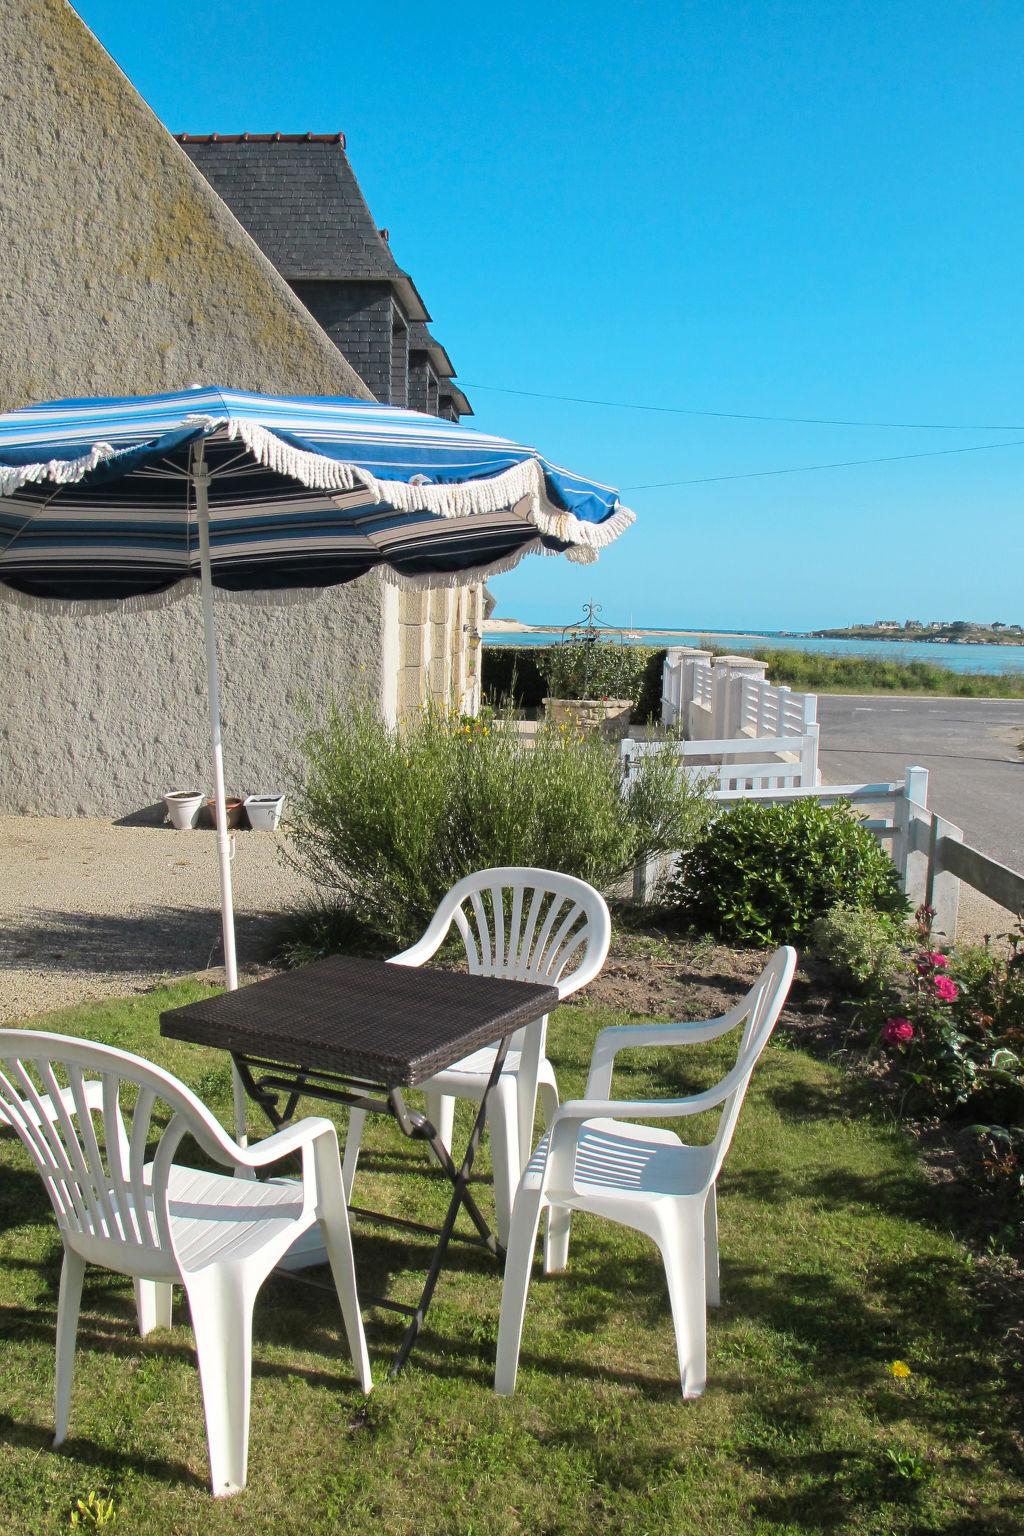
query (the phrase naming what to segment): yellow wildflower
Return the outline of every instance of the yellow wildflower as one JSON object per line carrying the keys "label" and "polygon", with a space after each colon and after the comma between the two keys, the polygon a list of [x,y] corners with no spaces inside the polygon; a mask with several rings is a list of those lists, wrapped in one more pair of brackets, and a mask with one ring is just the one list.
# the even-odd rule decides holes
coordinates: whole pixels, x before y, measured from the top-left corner
{"label": "yellow wildflower", "polygon": [[909,1378],[912,1374],[911,1368],[903,1360],[896,1360],[891,1363],[889,1368],[892,1375],[895,1379],[901,1381]]}

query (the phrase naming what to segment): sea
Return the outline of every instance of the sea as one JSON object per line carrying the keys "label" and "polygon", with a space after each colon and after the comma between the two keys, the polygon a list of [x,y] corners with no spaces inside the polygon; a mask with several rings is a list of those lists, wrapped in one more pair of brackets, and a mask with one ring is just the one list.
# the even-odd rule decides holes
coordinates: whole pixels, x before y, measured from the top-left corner
{"label": "sea", "polygon": [[[676,636],[638,634],[625,642],[658,648],[674,645],[727,647],[732,652],[743,653],[764,647],[804,651],[833,656],[873,656],[902,661],[929,661],[958,672],[994,674],[1024,673],[1024,645],[948,644],[924,641],[847,640],[811,638],[780,632],[751,632],[708,631]],[[559,642],[561,631],[544,633],[484,634],[484,645],[544,646]]]}

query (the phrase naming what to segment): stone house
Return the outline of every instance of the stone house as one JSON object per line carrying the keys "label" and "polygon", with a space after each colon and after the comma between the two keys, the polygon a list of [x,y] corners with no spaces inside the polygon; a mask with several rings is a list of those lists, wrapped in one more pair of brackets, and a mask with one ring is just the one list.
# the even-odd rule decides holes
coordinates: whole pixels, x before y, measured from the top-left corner
{"label": "stone house", "polygon": [[[5,331],[0,409],[60,396],[160,392],[204,381],[257,391],[370,397],[374,392],[296,290],[314,277],[286,278],[144,102],[65,0],[8,0],[0,72],[0,295]],[[169,787],[208,784],[208,732],[199,593],[160,611],[68,615],[0,603],[0,812],[120,816],[153,802]],[[358,694],[371,698],[392,718],[430,693],[473,707],[480,590],[405,595],[372,575],[306,603],[268,609],[237,602],[223,605],[219,617],[226,755],[233,790],[252,792],[288,785],[304,700]],[[424,354],[451,411],[462,410],[443,349],[418,330],[407,356]],[[381,263],[367,279],[400,294],[409,329],[427,322],[411,280]],[[406,363],[406,391],[419,363]],[[401,387],[401,367],[387,385]]]}

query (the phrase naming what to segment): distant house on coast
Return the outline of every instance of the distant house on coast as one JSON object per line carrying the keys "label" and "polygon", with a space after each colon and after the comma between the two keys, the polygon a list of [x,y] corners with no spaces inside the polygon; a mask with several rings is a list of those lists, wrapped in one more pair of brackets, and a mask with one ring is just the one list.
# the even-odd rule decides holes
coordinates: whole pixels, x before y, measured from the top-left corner
{"label": "distant house on coast", "polygon": [[[454,419],[470,410],[411,278],[399,269],[360,194],[339,137],[247,141],[235,152],[305,156],[302,227],[293,247],[273,246],[273,219],[255,237],[214,185],[225,149],[176,143],[65,0],[11,0],[5,7],[5,47],[0,60],[0,287],[5,333],[0,409],[61,396],[159,392],[201,381],[276,393],[374,396],[427,410],[436,395],[438,412]],[[208,785],[206,694],[198,594],[158,611],[70,615],[0,603],[0,646],[6,678],[0,697],[0,811],[118,817],[153,802],[169,787]],[[367,695],[392,719],[428,695],[473,706],[481,591],[401,594],[372,575],[306,603],[267,609],[243,601],[224,605],[219,623],[224,677],[224,734],[232,789],[253,792],[287,785],[303,699]],[[319,205],[313,196],[310,165],[317,154],[334,157],[338,192]],[[359,213],[359,239],[338,234],[345,219]],[[367,251],[364,268],[353,264],[358,245]]]}

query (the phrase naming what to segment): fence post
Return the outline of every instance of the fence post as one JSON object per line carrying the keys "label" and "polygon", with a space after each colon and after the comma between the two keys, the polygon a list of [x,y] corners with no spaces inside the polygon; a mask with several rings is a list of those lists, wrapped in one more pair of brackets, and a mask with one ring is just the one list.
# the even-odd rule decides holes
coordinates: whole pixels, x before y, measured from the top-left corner
{"label": "fence post", "polygon": [[919,766],[907,766],[902,795],[898,798],[894,810],[894,833],[892,847],[893,861],[900,876],[902,890],[917,906],[924,900],[927,877],[927,854],[914,853],[914,821],[927,819],[928,770]]}
{"label": "fence post", "polygon": [[809,724],[805,722],[800,740],[801,784],[808,787],[816,787],[820,782],[820,773],[818,767],[819,727],[815,721]]}
{"label": "fence post", "polygon": [[716,658],[712,672],[714,707],[714,736],[718,739],[733,739],[742,735],[742,684],[745,677],[755,684],[763,683],[766,664],[749,657],[729,655]]}
{"label": "fence post", "polygon": [[942,867],[941,842],[962,842],[964,837],[962,829],[933,814],[930,828],[927,873],[924,900],[936,912],[932,922],[933,931],[951,944],[956,938],[960,889],[961,882],[957,876]]}
{"label": "fence post", "polygon": [[670,647],[667,651],[663,666],[662,689],[662,724],[667,727],[675,725],[683,711],[682,687],[685,670],[681,656],[676,649]]}

